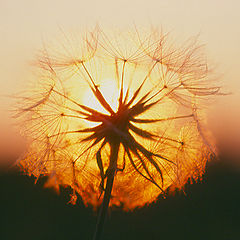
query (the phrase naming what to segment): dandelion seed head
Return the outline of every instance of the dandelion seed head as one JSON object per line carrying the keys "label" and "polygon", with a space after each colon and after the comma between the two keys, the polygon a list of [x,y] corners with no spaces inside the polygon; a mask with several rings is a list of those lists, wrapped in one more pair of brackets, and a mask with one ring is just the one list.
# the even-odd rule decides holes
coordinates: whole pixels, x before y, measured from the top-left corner
{"label": "dandelion seed head", "polygon": [[[109,171],[114,167],[115,177],[109,206],[115,205],[120,206],[127,210],[154,202],[160,194],[164,194],[169,187],[182,188],[189,178],[196,179],[202,176],[207,161],[211,152],[204,129],[201,124],[203,119],[198,117],[202,100],[214,95],[218,92],[218,88],[213,86],[208,76],[207,64],[201,48],[197,43],[195,38],[189,40],[179,47],[168,41],[168,35],[154,30],[148,33],[137,30],[116,32],[109,34],[97,28],[79,38],[64,35],[65,39],[57,50],[49,50],[46,46],[37,59],[37,65],[39,74],[37,78],[38,82],[29,93],[19,104],[17,116],[21,124],[22,134],[29,138],[29,146],[19,165],[27,173],[35,176],[48,175],[49,179],[45,186],[51,186],[58,190],[60,185],[69,186],[73,189],[72,202],[76,202],[76,192],[80,195],[86,205],[90,204],[96,207],[100,205]],[[111,162],[111,153],[113,146],[117,146],[117,156],[115,162]]]}

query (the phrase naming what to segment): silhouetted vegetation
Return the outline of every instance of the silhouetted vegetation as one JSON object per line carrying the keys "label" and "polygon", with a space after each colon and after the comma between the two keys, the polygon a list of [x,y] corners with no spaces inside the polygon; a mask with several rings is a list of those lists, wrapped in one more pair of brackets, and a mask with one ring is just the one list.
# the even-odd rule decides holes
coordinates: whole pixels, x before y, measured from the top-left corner
{"label": "silhouetted vegetation", "polygon": [[[231,240],[239,239],[240,234],[240,230],[239,226],[240,222],[240,170],[226,164],[227,160],[222,158],[218,161],[213,162],[208,165],[202,181],[186,185],[185,192],[177,192],[164,199],[160,197],[157,202],[143,208],[134,210],[133,212],[124,212],[120,209],[112,209],[107,219],[104,231],[104,240],[121,239],[150,239],[154,240],[163,239],[222,239]],[[0,239],[5,240],[25,240],[56,239],[60,240],[71,239],[91,239],[95,228],[97,213],[93,212],[91,207],[85,207],[79,199],[76,205],[66,204],[70,199],[69,195],[70,190],[66,188],[61,188],[60,197],[50,189],[44,189],[43,186],[46,179],[42,178],[35,184],[35,179],[12,172],[10,173],[2,173],[0,177],[0,187],[1,195],[0,202],[1,210]]]}

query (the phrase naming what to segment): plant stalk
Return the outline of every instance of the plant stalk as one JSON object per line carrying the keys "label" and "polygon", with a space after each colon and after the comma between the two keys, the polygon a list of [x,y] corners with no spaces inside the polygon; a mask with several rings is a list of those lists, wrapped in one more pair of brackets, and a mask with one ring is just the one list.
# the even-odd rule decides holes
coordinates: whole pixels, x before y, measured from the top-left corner
{"label": "plant stalk", "polygon": [[109,167],[107,171],[107,180],[103,199],[98,216],[95,233],[93,239],[94,240],[100,240],[102,234],[108,208],[111,196],[112,189],[114,180],[115,173],[117,168],[117,162],[119,147],[120,143],[119,142],[115,142],[110,145],[111,149],[110,156],[110,160]]}

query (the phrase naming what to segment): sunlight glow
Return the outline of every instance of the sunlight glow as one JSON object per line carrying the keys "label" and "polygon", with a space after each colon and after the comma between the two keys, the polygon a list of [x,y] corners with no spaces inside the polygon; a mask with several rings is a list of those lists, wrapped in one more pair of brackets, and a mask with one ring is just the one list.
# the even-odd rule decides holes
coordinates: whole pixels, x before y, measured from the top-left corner
{"label": "sunlight glow", "polygon": [[[101,81],[101,85],[98,86],[99,89],[102,93],[106,100],[110,105],[115,112],[116,112],[118,104],[116,96],[118,96],[119,92],[119,90],[117,87],[116,81],[112,79],[103,79],[103,81]],[[102,113],[107,114],[109,114],[103,107],[95,97],[90,89],[87,89],[83,96],[83,104]]]}

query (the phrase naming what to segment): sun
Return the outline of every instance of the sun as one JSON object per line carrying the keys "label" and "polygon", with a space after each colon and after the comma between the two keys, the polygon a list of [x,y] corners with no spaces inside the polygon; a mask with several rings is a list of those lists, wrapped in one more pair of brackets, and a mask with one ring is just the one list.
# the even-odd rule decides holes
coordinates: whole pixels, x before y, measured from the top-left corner
{"label": "sun", "polygon": [[[119,90],[117,86],[117,82],[114,79],[104,78],[98,86],[97,86],[102,93],[106,100],[114,111],[116,112],[118,106],[117,97],[119,93]],[[109,114],[99,102],[94,95],[91,90],[91,89],[88,88],[83,94],[83,104],[97,111],[105,114]]]}

